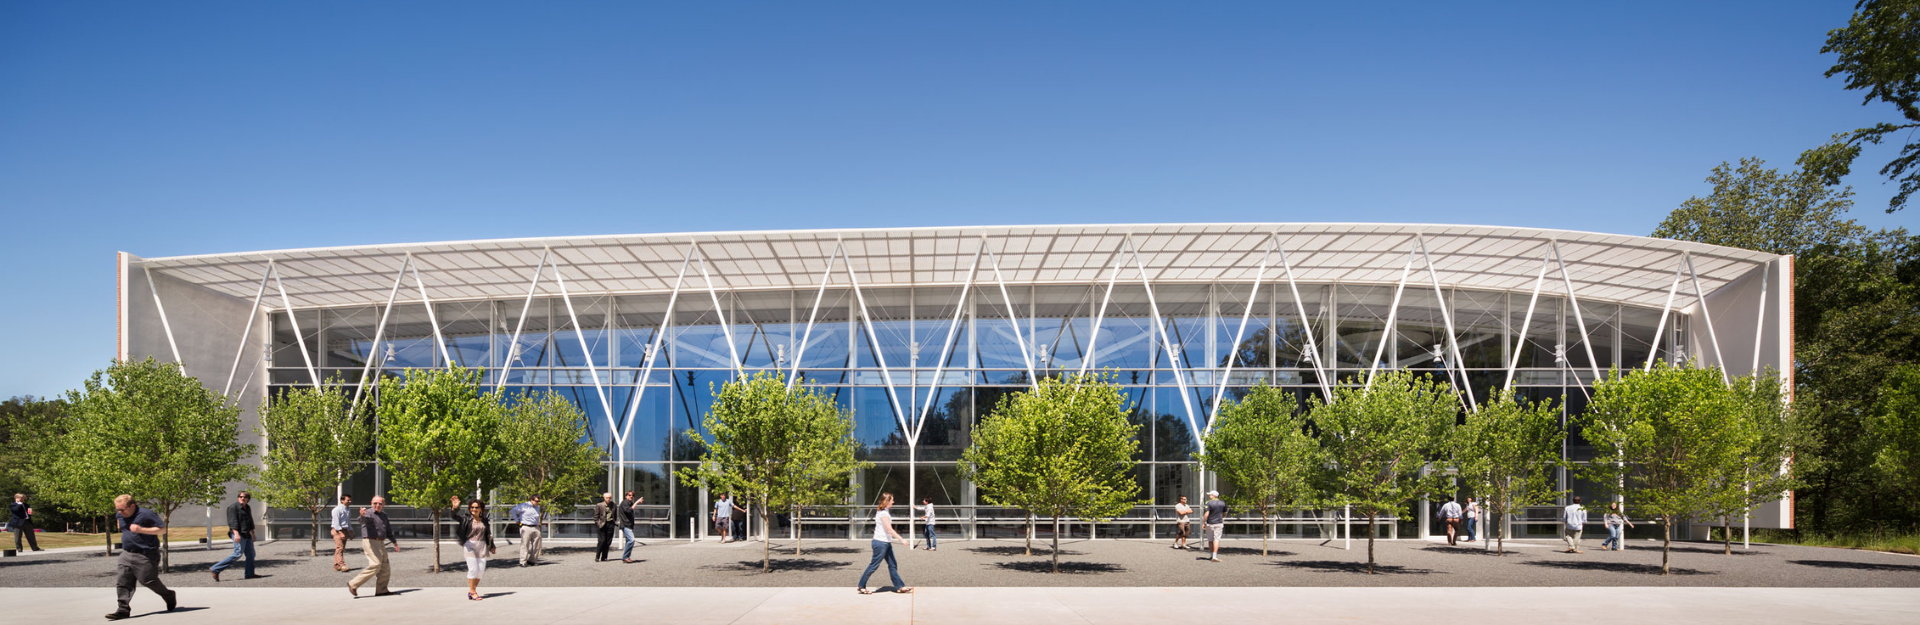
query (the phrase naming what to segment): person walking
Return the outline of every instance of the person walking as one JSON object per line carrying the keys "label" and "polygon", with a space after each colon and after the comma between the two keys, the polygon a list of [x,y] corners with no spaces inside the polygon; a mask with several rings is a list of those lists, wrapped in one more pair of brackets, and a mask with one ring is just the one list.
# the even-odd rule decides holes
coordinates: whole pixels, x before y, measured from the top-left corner
{"label": "person walking", "polygon": [[935,506],[931,502],[930,497],[923,497],[922,506],[915,508],[922,513],[921,519],[924,523],[923,528],[923,534],[926,544],[926,550],[931,551],[937,550]]}
{"label": "person walking", "polygon": [[732,503],[728,494],[722,494],[719,500],[714,503],[713,516],[714,530],[723,544],[728,542],[731,526],[731,515]]}
{"label": "person walking", "polygon": [[477,500],[470,503],[466,511],[458,517],[462,522],[456,529],[467,566],[468,600],[478,601],[483,599],[476,590],[483,575],[488,558],[497,552],[482,502]]}
{"label": "person walking", "polygon": [[104,615],[107,620],[121,620],[131,616],[130,604],[136,585],[143,586],[160,596],[165,602],[166,611],[172,612],[177,607],[177,594],[159,580],[160,538],[166,534],[165,524],[159,515],[152,510],[139,507],[128,493],[115,497],[116,522],[121,533],[121,553],[117,561],[116,585],[118,604],[117,611]]}
{"label": "person walking", "polygon": [[607,561],[613,535],[617,526],[615,519],[617,508],[612,502],[612,496],[610,492],[603,492],[602,501],[595,505],[594,521],[597,534],[595,562],[602,562]]}
{"label": "person walking", "polygon": [[1464,510],[1465,535],[1464,542],[1474,542],[1477,537],[1476,530],[1478,517],[1481,512],[1480,507],[1475,498],[1470,496],[1467,500]]}
{"label": "person walking", "polygon": [[543,542],[540,527],[542,516],[539,497],[535,496],[511,509],[508,516],[520,525],[520,533],[521,537],[519,562],[521,566],[534,566],[543,551]]}
{"label": "person walking", "polygon": [[1440,515],[1445,525],[1445,530],[1448,543],[1451,546],[1457,545],[1457,541],[1460,528],[1462,509],[1459,503],[1450,497],[1440,508]]}
{"label": "person walking", "polygon": [[634,491],[628,490],[625,494],[617,512],[617,521],[624,542],[622,559],[623,563],[632,563],[632,551],[636,541],[633,529],[635,522],[635,507],[644,499],[636,500]]}
{"label": "person walking", "polygon": [[226,508],[226,516],[229,532],[234,548],[232,553],[214,564],[210,569],[213,580],[219,583],[221,571],[231,567],[233,563],[244,555],[245,559],[244,579],[253,579],[257,577],[255,573],[254,524],[250,506],[250,492],[240,490],[235,501]]}
{"label": "person walking", "polygon": [[387,551],[389,543],[394,553],[400,551],[400,547],[392,530],[390,520],[384,511],[385,497],[375,496],[370,500],[370,506],[362,508],[360,517],[362,550],[368,561],[367,566],[348,582],[347,587],[354,597],[358,597],[358,589],[370,580],[375,581],[376,589],[374,596],[387,596],[395,594],[389,588],[392,570]]}
{"label": "person walking", "polygon": [[746,502],[731,498],[728,503],[732,508],[731,513],[732,533],[733,539],[737,542],[743,542],[748,540],[747,529],[748,510]]}
{"label": "person walking", "polygon": [[1206,536],[1211,548],[1210,561],[1219,563],[1218,552],[1224,532],[1224,524],[1225,516],[1228,506],[1224,500],[1220,499],[1218,491],[1208,491],[1207,495],[1209,499],[1204,505],[1205,513],[1203,520]]}
{"label": "person walking", "polygon": [[1602,546],[1603,550],[1623,550],[1623,535],[1625,529],[1635,525],[1622,513],[1618,502],[1609,502],[1609,508],[1603,518],[1605,527],[1608,532],[1608,538],[1603,541]]}
{"label": "person walking", "polygon": [[1180,496],[1178,502],[1174,508],[1177,516],[1176,533],[1173,549],[1190,549],[1188,542],[1190,531],[1190,525],[1192,509],[1188,504],[1187,496]]}
{"label": "person walking", "polygon": [[26,545],[30,546],[32,551],[43,551],[37,544],[37,538],[31,518],[33,510],[26,502],[26,497],[24,493],[15,493],[9,509],[10,516],[6,529],[14,535],[15,551],[24,551],[22,544],[23,536]]}
{"label": "person walking", "polygon": [[1581,503],[1580,496],[1574,496],[1571,503],[1564,508],[1563,518],[1564,522],[1564,537],[1568,547],[1565,553],[1584,553],[1579,547],[1583,526],[1587,519],[1587,513]]}
{"label": "person walking", "polygon": [[871,541],[872,559],[860,578],[857,589],[860,594],[869,595],[873,592],[866,587],[869,578],[878,568],[884,560],[887,567],[895,593],[911,593],[914,589],[905,585],[897,570],[897,561],[892,548],[894,543],[906,543],[893,528],[890,509],[895,497],[890,493],[882,493],[876,505],[875,523]]}
{"label": "person walking", "polygon": [[338,499],[338,503],[331,511],[330,531],[334,542],[333,566],[335,571],[344,572],[349,570],[344,558],[351,530],[350,515],[351,496],[342,494]]}

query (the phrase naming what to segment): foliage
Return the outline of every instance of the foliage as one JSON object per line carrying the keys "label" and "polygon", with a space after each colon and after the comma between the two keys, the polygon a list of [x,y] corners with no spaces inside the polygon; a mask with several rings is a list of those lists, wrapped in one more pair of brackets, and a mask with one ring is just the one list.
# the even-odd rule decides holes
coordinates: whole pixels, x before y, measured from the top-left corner
{"label": "foliage", "polygon": [[[479,392],[480,372],[455,366],[451,369],[407,369],[403,379],[384,378],[379,382],[377,402],[379,455],[389,476],[389,492],[395,502],[429,510],[432,518],[438,519],[451,497],[487,491],[504,481],[508,467],[499,439],[500,407],[496,399]],[[431,570],[438,573],[440,558],[440,523],[432,523],[435,560]]]}
{"label": "foliage", "polygon": [[[804,506],[843,503],[849,495],[851,472],[869,465],[856,459],[858,445],[853,432],[853,421],[826,395],[804,387],[788,388],[783,375],[762,371],[742,380],[731,381],[722,386],[703,423],[711,439],[706,446],[699,465],[679,470],[680,479],[705,483],[708,488],[734,493],[758,504],[763,528],[774,509],[795,511]],[[763,570],[770,570],[770,540],[763,542]]]}
{"label": "foliage", "polygon": [[[599,501],[595,478],[605,475],[605,452],[587,439],[586,416],[560,393],[537,392],[508,398],[499,422],[498,441],[509,474],[502,487],[511,499],[522,502],[537,496],[551,511],[566,511],[576,502]],[[550,521],[556,515],[547,514],[542,517]]]}
{"label": "foliage", "polygon": [[259,414],[261,430],[267,444],[264,467],[253,482],[254,494],[269,506],[309,511],[312,527],[310,538],[310,556],[317,555],[318,515],[329,506],[338,485],[359,468],[362,461],[371,459],[372,432],[365,420],[349,411],[350,396],[345,393],[343,385],[329,384],[319,388],[301,387],[291,389],[276,401],[264,402]]}
{"label": "foliage", "polygon": [[1738,453],[1741,406],[1717,368],[1674,367],[1662,361],[1646,372],[1632,372],[1623,376],[1617,369],[1597,384],[1588,411],[1579,417],[1578,425],[1596,452],[1596,458],[1616,458],[1620,462],[1596,462],[1580,466],[1580,473],[1604,491],[1623,496],[1629,506],[1661,520],[1665,536],[1662,559],[1662,574],[1669,572],[1672,528],[1684,519],[1715,512],[1725,489],[1724,469]]}
{"label": "foliage", "polygon": [[1053,548],[1053,572],[1058,573],[1060,520],[1071,515],[1100,521],[1124,513],[1138,503],[1139,485],[1135,479],[1133,459],[1138,450],[1137,426],[1129,421],[1126,395],[1114,382],[1111,373],[1042,378],[1032,389],[1003,397],[992,413],[976,430],[973,445],[963,452],[959,465],[961,475],[981,486],[982,496],[995,505],[1016,507],[1054,519]]}
{"label": "foliage", "polygon": [[1857,238],[1865,230],[1843,215],[1852,207],[1851,188],[1837,189],[1823,182],[1819,175],[1803,167],[1784,174],[1757,158],[1742,158],[1737,169],[1724,162],[1714,168],[1707,180],[1714,188],[1707,197],[1690,197],[1664,219],[1650,236],[1702,242],[1780,254],[1796,254],[1818,245],[1842,243]]}
{"label": "foliage", "polygon": [[1762,504],[1779,500],[1796,485],[1790,462],[1803,436],[1794,412],[1784,396],[1782,383],[1777,376],[1762,374],[1736,379],[1725,389],[1734,405],[1734,420],[1721,434],[1733,447],[1733,451],[1717,469],[1720,492],[1712,511],[1723,519],[1725,553],[1731,554],[1732,522],[1737,517],[1743,517]]}
{"label": "foliage", "polygon": [[1795,530],[1756,529],[1753,536],[1756,542],[1869,550],[1914,555],[1920,555],[1920,533],[1888,531],[1883,529],[1841,533],[1830,533]]}
{"label": "foliage", "polygon": [[[1883,122],[1848,134],[1847,145],[1853,149],[1851,153],[1824,163],[1822,167],[1829,181],[1836,181],[1847,174],[1860,145],[1864,143],[1878,144],[1891,135],[1920,127],[1920,0],[1860,0],[1847,26],[1830,31],[1821,52],[1836,54],[1835,64],[1825,72],[1825,76],[1845,75],[1847,90],[1864,90],[1863,106],[1878,101],[1893,105],[1905,123]],[[1907,132],[1908,142],[1897,157],[1881,168],[1880,175],[1900,181],[1899,190],[1890,200],[1887,212],[1899,211],[1920,187],[1920,142],[1912,141],[1912,132]]]}
{"label": "foliage", "polygon": [[1426,471],[1427,463],[1442,452],[1459,413],[1459,398],[1447,384],[1403,370],[1382,373],[1370,387],[1337,387],[1333,402],[1314,400],[1309,411],[1328,463],[1317,479],[1322,498],[1330,505],[1351,505],[1368,518],[1368,574],[1375,573],[1375,530],[1379,516],[1405,514],[1407,502],[1446,490],[1446,477]]}
{"label": "foliage", "polygon": [[1304,412],[1298,411],[1295,395],[1263,384],[1255,387],[1239,400],[1222,406],[1216,421],[1204,437],[1204,451],[1196,455],[1206,469],[1219,475],[1234,486],[1225,498],[1235,509],[1258,510],[1264,526],[1262,552],[1267,553],[1266,535],[1271,533],[1271,520],[1279,509],[1308,505],[1315,494],[1309,479],[1321,464],[1318,443],[1308,431]]}
{"label": "foliage", "polygon": [[[14,493],[28,493],[30,505],[39,499],[28,486],[29,476],[42,465],[33,457],[41,442],[60,435],[65,429],[65,419],[69,409],[64,399],[27,396],[15,396],[0,403],[0,497],[7,497]],[[74,514],[55,505],[35,505],[35,524],[43,528],[60,527],[77,521],[98,526],[102,520],[97,516]]]}
{"label": "foliage", "polygon": [[[157,510],[171,527],[171,514],[184,505],[216,505],[224,495],[225,483],[246,479],[252,470],[240,461],[256,452],[254,446],[239,443],[239,408],[184,373],[178,365],[148,358],[141,361],[117,361],[104,370],[95,372],[80,390],[68,391],[66,401],[70,408],[63,433],[44,440],[33,455],[39,469],[28,480],[40,495],[76,512],[105,514],[111,509],[114,496],[130,493],[139,504]],[[168,541],[162,541],[162,569],[167,568]]]}
{"label": "foliage", "polygon": [[[1475,492],[1480,494],[1495,519],[1502,519],[1518,510],[1555,501],[1562,492],[1556,489],[1556,469],[1562,467],[1561,445],[1564,436],[1559,419],[1559,406],[1552,400],[1524,403],[1511,390],[1501,390],[1481,405],[1478,411],[1468,414],[1449,439],[1452,461],[1461,480]],[[1499,538],[1499,553],[1504,554],[1504,531]]]}
{"label": "foliage", "polygon": [[[1877,407],[1869,421],[1868,430],[1870,436],[1881,444],[1875,459],[1877,468],[1885,478],[1885,483],[1894,486],[1907,505],[1920,507],[1920,366],[1910,364],[1899,367],[1888,376],[1885,392],[1881,393]],[[1911,515],[1920,516],[1920,510],[1910,510]]]}

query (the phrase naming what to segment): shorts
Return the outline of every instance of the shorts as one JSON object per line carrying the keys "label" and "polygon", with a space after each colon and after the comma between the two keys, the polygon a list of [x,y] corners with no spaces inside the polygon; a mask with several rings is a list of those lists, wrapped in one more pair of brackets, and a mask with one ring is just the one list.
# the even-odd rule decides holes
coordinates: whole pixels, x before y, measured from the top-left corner
{"label": "shorts", "polygon": [[1218,541],[1222,539],[1224,531],[1224,524],[1204,524],[1206,536],[1209,541]]}

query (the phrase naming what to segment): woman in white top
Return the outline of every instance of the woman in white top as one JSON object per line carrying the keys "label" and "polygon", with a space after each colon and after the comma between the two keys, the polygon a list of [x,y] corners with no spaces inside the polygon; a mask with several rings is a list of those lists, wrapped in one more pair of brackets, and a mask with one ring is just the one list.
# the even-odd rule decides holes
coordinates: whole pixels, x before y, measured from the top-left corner
{"label": "woman in white top", "polygon": [[1172,548],[1179,549],[1188,548],[1187,542],[1190,529],[1190,517],[1193,509],[1188,505],[1186,496],[1181,496],[1174,510],[1178,516],[1176,540]]}
{"label": "woman in white top", "polygon": [[897,562],[891,546],[895,542],[905,543],[903,539],[895,532],[891,525],[891,515],[889,511],[894,499],[892,493],[883,493],[878,500],[871,545],[873,558],[859,580],[858,592],[862,594],[873,594],[866,586],[868,579],[878,568],[883,561],[886,563],[894,591],[898,593],[910,593],[914,588],[906,586],[897,571]]}

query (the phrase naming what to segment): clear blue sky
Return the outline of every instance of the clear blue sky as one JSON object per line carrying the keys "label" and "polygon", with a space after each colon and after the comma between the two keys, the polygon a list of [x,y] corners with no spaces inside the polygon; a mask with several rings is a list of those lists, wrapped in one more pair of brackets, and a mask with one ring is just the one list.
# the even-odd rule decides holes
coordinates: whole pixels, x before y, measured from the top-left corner
{"label": "clear blue sky", "polygon": [[[296,247],[524,236],[779,228],[1184,221],[1360,221],[1498,224],[1644,234],[1683,199],[1708,190],[1701,181],[1716,163],[1755,155],[1781,166],[1831,134],[1894,116],[1822,76],[1824,32],[1845,23],[1852,0],[1772,2],[1250,3],[876,3],[506,3],[0,2],[0,211],[7,225],[0,266],[9,295],[0,309],[0,395],[61,393],[110,360],[114,346],[114,251],[150,257]],[[1891,217],[1880,212],[1892,190],[1869,173],[1855,175],[1859,219],[1871,225],[1914,225],[1917,208]],[[1892,152],[1882,148],[1856,169],[1877,170]]]}

